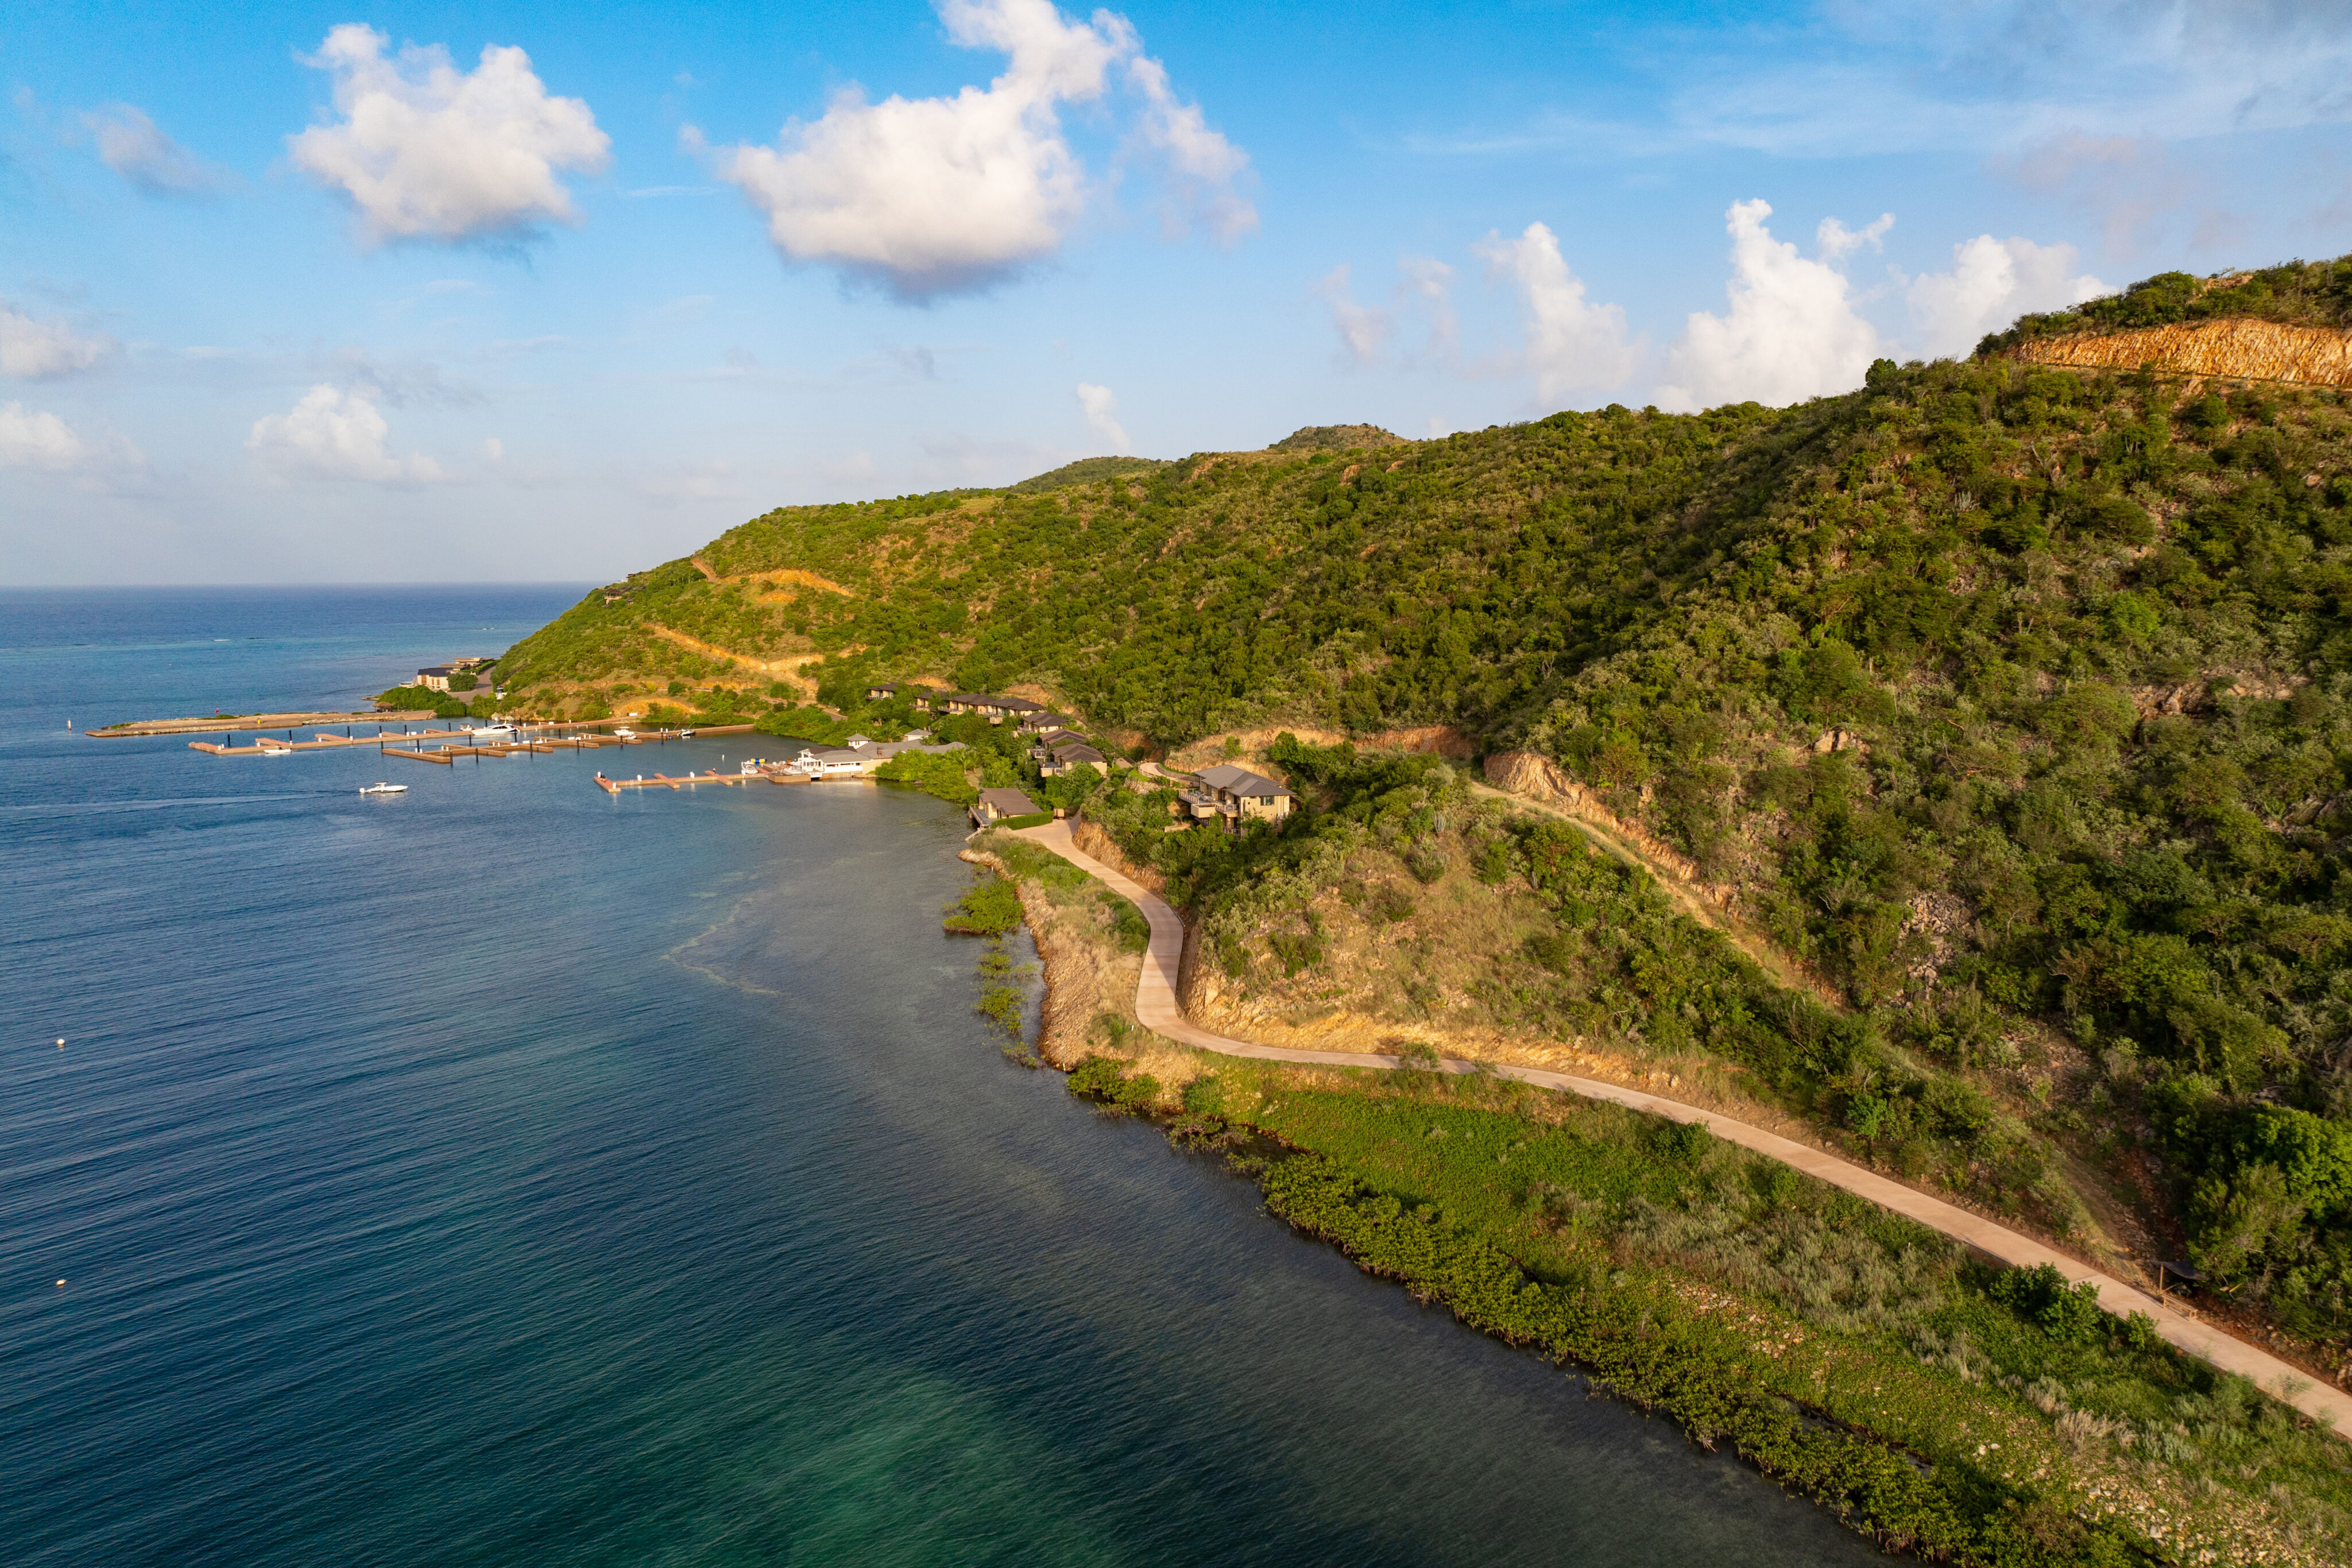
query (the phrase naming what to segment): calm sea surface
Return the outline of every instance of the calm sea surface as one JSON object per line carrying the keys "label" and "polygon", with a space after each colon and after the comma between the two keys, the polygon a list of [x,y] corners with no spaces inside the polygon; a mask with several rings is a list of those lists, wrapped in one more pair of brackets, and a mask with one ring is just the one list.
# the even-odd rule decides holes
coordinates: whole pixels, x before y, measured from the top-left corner
{"label": "calm sea surface", "polygon": [[[973,948],[940,932],[938,910],[965,882],[958,813],[931,800],[855,786],[605,797],[585,756],[425,767],[362,751],[219,760],[174,740],[94,741],[64,728],[131,716],[346,705],[438,658],[499,649],[575,599],[573,589],[0,593],[0,1557],[14,1564],[709,1563],[1849,1563],[1875,1558],[1818,1512],[1530,1358],[1469,1333],[1263,1217],[1252,1186],[1070,1100],[1056,1075],[1010,1065],[971,1010]],[[746,737],[646,752],[670,772],[746,755]],[[388,776],[410,792],[368,800],[357,787]]]}

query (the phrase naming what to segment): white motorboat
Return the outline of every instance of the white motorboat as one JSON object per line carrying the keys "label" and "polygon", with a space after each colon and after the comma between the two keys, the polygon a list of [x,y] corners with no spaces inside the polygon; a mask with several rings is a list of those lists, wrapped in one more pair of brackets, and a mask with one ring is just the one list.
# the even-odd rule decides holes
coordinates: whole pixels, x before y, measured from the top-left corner
{"label": "white motorboat", "polygon": [[490,725],[474,728],[468,731],[474,744],[502,744],[512,740],[517,733],[511,724],[495,723]]}
{"label": "white motorboat", "polygon": [[373,795],[389,796],[406,792],[408,786],[402,784],[380,781],[373,785],[362,788],[359,792],[363,795]]}
{"label": "white motorboat", "polygon": [[625,726],[616,727],[613,733],[615,737],[624,740],[636,738],[636,733],[633,728]]}

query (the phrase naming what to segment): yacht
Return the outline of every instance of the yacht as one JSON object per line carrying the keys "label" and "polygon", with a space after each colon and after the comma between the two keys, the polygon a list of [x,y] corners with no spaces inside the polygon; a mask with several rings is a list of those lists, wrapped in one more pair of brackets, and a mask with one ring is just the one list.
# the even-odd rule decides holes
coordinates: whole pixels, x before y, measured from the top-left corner
{"label": "yacht", "polygon": [[517,734],[511,724],[499,722],[469,730],[474,744],[501,744],[512,741]]}
{"label": "yacht", "polygon": [[406,792],[408,786],[402,784],[380,781],[373,785],[362,788],[359,792],[363,795],[373,795],[389,796]]}
{"label": "yacht", "polygon": [[636,738],[636,732],[632,728],[625,726],[615,727],[613,733],[615,737],[624,740]]}

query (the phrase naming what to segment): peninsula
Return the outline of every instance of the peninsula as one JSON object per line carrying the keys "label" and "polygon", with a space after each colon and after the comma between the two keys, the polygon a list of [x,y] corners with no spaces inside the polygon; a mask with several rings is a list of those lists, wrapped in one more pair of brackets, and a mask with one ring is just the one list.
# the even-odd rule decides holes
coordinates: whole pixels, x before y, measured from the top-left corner
{"label": "peninsula", "polygon": [[[2341,1561],[2352,1504],[2340,1444],[2252,1385],[2168,1348],[2148,1320],[2102,1312],[2093,1274],[2190,1311],[2341,1390],[2352,1364],[2352,414],[2312,333],[2344,335],[2352,259],[2200,279],[2168,274],[2063,318],[2030,319],[1965,361],[1875,365],[1861,391],[1787,409],[1605,410],[1416,443],[1363,426],[1312,428],[1265,450],[1064,471],[1016,486],[771,511],[675,561],[604,587],[499,661],[517,714],[738,723],[819,741],[922,719],[970,755],[905,779],[954,797],[1011,787],[1076,825],[1072,844],[1181,913],[1183,1009],[1201,1028],[1272,1046],[1578,1075],[1705,1108],[1995,1220],[2067,1262],[1997,1270],[1898,1218],[1664,1125],[1455,1072],[1348,1082],[1299,1064],[1211,1062],[1135,1014],[1129,919],[1011,833],[986,838],[1057,967],[1044,1051],[1084,1091],[1259,1165],[1271,1207],[1496,1333],[1553,1348],[1844,1510],[1893,1543],[1973,1562]],[[1299,804],[1278,816],[1197,810],[1213,766],[1259,777]],[[2290,326],[2294,353],[2239,363],[2215,349]]]}

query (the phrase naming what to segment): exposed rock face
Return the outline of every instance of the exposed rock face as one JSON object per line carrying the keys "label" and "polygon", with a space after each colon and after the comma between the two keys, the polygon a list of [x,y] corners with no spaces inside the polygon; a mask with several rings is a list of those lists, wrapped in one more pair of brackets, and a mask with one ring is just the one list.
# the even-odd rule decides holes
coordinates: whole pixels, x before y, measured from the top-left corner
{"label": "exposed rock face", "polygon": [[2210,377],[2269,381],[2333,387],[2352,386],[2352,332],[2328,328],[2280,324],[2249,319],[2231,319],[2101,333],[2086,332],[2033,340],[2009,351],[2015,358],[2032,362],[2074,368],[2129,371],[2149,363],[2163,371]]}
{"label": "exposed rock face", "polygon": [[1485,764],[1488,781],[1496,788],[1514,794],[1574,804],[1583,803],[1586,794],[1584,787],[1566,776],[1548,758],[1536,752],[1521,750],[1493,754]]}

